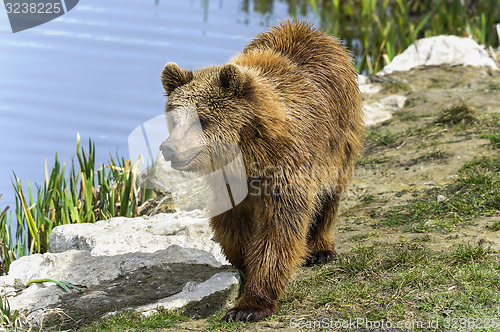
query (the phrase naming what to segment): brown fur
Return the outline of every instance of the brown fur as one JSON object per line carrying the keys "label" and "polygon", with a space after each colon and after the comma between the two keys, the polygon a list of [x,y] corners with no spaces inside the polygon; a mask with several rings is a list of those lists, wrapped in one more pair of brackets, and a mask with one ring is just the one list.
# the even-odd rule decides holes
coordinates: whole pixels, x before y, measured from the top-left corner
{"label": "brown fur", "polygon": [[[221,141],[238,144],[243,154],[249,185],[249,195],[235,208],[211,219],[211,226],[229,261],[246,275],[245,291],[235,306],[225,315],[224,320],[258,320],[278,311],[278,299],[292,273],[302,264],[322,263],[331,260],[335,254],[332,236],[332,227],[337,211],[340,197],[352,173],[353,159],[359,154],[362,143],[363,126],[360,95],[356,80],[356,73],[348,54],[338,41],[302,22],[286,21],[255,38],[243,51],[224,66],[214,66],[193,72],[182,70],[171,62],[165,68],[161,78],[169,98],[167,110],[189,104],[196,105],[208,142]],[[194,157],[191,163],[182,169],[192,170],[201,159]]]}

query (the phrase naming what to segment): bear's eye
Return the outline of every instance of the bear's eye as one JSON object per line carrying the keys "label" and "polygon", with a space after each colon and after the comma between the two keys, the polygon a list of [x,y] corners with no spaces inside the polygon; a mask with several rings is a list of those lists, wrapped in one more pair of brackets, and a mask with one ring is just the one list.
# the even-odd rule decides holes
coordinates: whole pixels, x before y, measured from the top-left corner
{"label": "bear's eye", "polygon": [[207,118],[202,116],[200,116],[199,119],[201,126],[203,130],[208,126],[208,122],[209,123]]}

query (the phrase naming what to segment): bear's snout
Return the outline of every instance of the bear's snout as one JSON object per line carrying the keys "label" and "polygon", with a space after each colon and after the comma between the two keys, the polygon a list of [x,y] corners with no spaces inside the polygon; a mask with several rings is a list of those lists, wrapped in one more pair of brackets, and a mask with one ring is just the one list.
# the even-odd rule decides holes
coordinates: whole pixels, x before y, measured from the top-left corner
{"label": "bear's snout", "polygon": [[177,147],[173,142],[168,142],[170,141],[166,140],[160,145],[160,149],[162,153],[164,158],[166,161],[170,161],[176,156],[178,152],[178,148]]}

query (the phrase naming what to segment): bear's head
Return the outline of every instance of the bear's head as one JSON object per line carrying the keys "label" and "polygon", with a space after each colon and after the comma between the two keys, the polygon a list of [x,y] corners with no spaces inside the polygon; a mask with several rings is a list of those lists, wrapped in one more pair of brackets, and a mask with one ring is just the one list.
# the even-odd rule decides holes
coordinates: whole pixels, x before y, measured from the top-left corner
{"label": "bear's head", "polygon": [[160,148],[165,159],[171,162],[173,168],[184,171],[209,172],[227,162],[239,151],[238,146],[241,139],[241,133],[252,121],[254,113],[250,110],[254,107],[253,94],[254,83],[250,75],[237,65],[229,64],[205,68],[194,72],[179,68],[176,63],[168,63],[163,69],[161,78],[168,100],[166,104],[166,113],[169,136],[162,144]]}

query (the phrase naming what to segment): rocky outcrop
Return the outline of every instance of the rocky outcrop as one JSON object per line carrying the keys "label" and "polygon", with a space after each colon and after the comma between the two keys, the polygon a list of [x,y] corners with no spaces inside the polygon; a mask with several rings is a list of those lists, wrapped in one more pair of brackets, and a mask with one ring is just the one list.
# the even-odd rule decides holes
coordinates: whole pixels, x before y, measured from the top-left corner
{"label": "rocky outcrop", "polygon": [[[0,287],[7,296],[11,310],[21,310],[31,325],[61,324],[63,318],[68,318],[62,324],[72,326],[78,322],[85,322],[124,310],[133,310],[148,314],[160,306],[189,314],[208,315],[220,309],[229,307],[237,297],[241,278],[226,262],[217,244],[210,239],[211,234],[206,220],[198,211],[198,215],[177,213],[158,215],[152,218],[117,218],[90,224],[65,225],[55,228],[50,239],[49,247],[52,252],[22,257],[11,265],[9,275],[0,277]],[[35,282],[27,286],[31,280],[48,279],[72,283],[81,290],[72,288],[68,293],[52,282]]]}
{"label": "rocky outcrop", "polygon": [[378,74],[388,74],[397,71],[406,71],[419,66],[454,65],[485,66],[494,69],[498,69],[496,63],[488,54],[485,49],[472,39],[453,36],[437,36],[418,40],[410,46],[402,53],[394,58],[391,63],[384,67]]}

